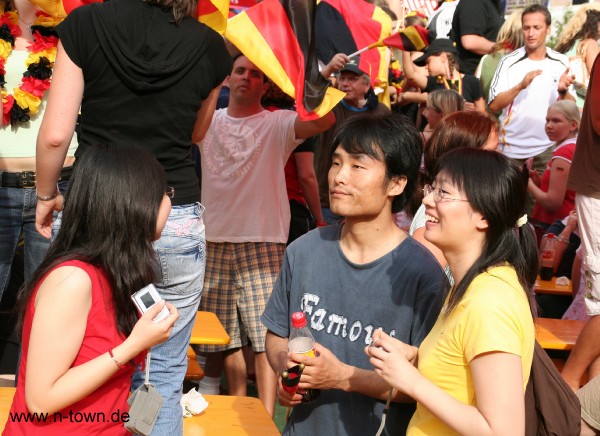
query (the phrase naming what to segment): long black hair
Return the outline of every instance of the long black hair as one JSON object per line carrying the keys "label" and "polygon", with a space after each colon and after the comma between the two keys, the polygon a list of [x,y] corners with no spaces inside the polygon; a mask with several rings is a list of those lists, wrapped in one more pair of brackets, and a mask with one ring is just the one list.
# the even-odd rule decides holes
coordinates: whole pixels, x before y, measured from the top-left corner
{"label": "long black hair", "polygon": [[538,271],[538,252],[534,229],[527,222],[519,227],[517,223],[524,215],[527,190],[520,170],[517,165],[501,154],[494,151],[469,148],[461,148],[446,152],[439,161],[438,174],[443,173],[460,191],[464,192],[472,208],[483,215],[489,225],[482,253],[458,284],[451,290],[446,315],[458,305],[473,279],[490,268],[507,263],[513,266],[520,282],[528,297],[533,315],[536,311],[532,290]]}
{"label": "long black hair", "polygon": [[132,294],[155,280],[156,259],[152,246],[156,233],[157,213],[165,192],[166,176],[161,166],[150,153],[137,147],[121,146],[89,146],[76,163],[65,200],[61,225],[55,240],[51,244],[44,260],[19,295],[17,304],[18,312],[17,332],[21,331],[26,306],[39,282],[57,265],[68,260],[80,260],[101,268],[111,287],[118,331],[128,336],[138,318],[137,311],[131,299]]}

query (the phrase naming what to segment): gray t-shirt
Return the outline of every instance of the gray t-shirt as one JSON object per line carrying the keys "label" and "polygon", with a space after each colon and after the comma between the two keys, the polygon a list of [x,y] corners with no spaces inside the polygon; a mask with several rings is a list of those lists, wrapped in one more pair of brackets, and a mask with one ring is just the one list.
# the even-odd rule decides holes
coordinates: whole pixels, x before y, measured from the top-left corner
{"label": "gray t-shirt", "polygon": [[[418,346],[436,321],[448,287],[446,277],[434,257],[421,245],[409,237],[388,254],[368,264],[357,265],[348,260],[341,250],[339,240],[342,223],[313,230],[295,241],[288,247],[280,274],[261,319],[269,330],[281,337],[289,337],[291,313],[298,311],[305,311],[309,327],[317,342],[331,350],[342,362],[364,369],[373,369],[363,351],[370,342],[373,331],[379,328],[406,343]],[[356,393],[347,393],[340,390],[321,391],[320,398],[313,403],[296,406],[283,434],[296,435],[374,435],[379,427],[385,402]],[[414,404],[392,404],[387,418],[385,434],[403,434],[414,411]]]}

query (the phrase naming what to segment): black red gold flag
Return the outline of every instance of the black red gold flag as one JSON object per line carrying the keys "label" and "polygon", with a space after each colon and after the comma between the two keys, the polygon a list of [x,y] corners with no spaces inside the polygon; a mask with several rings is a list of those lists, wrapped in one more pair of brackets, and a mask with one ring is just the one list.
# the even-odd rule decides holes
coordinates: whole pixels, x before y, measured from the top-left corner
{"label": "black red gold flag", "polygon": [[198,0],[197,13],[199,21],[205,24],[221,34],[224,34],[226,28],[229,15],[229,10],[230,0]]}
{"label": "black red gold flag", "polygon": [[329,82],[322,77],[319,71],[316,53],[314,26],[315,2],[311,0],[266,0],[233,17],[228,22],[225,37],[231,42],[289,96],[295,99],[297,112],[302,120],[317,119],[329,112],[343,97],[344,93],[329,87]]}
{"label": "black red gold flag", "polygon": [[[392,19],[381,8],[363,0],[321,0],[317,6],[315,23],[317,43],[317,56],[322,63],[327,64],[336,53],[350,54],[390,36],[392,28]],[[385,47],[379,47],[361,53],[358,62],[358,67],[370,76],[374,85],[387,83],[389,61]]]}
{"label": "black red gold flag", "polygon": [[429,45],[429,31],[421,26],[417,25],[411,25],[388,37],[383,39],[382,44],[393,47],[406,51],[422,51],[425,47]]}
{"label": "black red gold flag", "polygon": [[[197,8],[199,21],[204,23],[218,32],[223,34],[226,26],[229,12],[229,6],[230,0],[199,0]],[[86,4],[105,1],[103,0],[30,0],[37,6],[52,17],[59,19],[63,19],[73,10],[78,7]]]}

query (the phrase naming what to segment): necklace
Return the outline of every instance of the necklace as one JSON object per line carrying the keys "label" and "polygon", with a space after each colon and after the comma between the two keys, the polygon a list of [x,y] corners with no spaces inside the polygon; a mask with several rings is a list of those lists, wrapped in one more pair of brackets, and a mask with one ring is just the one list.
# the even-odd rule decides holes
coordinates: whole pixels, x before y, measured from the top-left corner
{"label": "necklace", "polygon": [[30,27],[33,33],[34,41],[30,43],[28,47],[29,55],[25,61],[26,68],[20,85],[11,95],[5,88],[6,62],[13,49],[16,37],[21,36],[21,30],[18,25],[19,18],[17,11],[11,11],[5,12],[0,8],[0,81],[2,104],[2,126],[10,125],[14,127],[29,121],[32,115],[37,114],[43,98],[50,86],[50,79],[56,55],[58,40],[54,27],[58,24],[57,20],[39,11],[37,17]]}
{"label": "necklace", "polygon": [[27,26],[28,30],[31,31],[32,25],[35,20],[29,23],[24,20],[20,17],[17,19]]}
{"label": "necklace", "polygon": [[439,83],[443,84],[445,88],[450,90],[450,89],[454,90],[458,92],[458,94],[462,95],[462,77],[461,79],[460,75],[458,79],[446,79],[446,78],[442,76],[438,76],[437,79],[438,83]]}

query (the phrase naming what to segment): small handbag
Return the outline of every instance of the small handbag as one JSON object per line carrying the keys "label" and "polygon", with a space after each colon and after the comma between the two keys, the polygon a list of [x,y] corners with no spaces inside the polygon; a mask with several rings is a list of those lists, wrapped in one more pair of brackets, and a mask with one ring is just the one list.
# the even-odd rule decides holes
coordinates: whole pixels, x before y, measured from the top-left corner
{"label": "small handbag", "polygon": [[525,395],[526,436],[544,436],[548,435],[565,436],[579,436],[581,427],[581,408],[579,399],[564,380],[552,361],[540,344],[536,340],[531,372]]}
{"label": "small handbag", "polygon": [[152,431],[157,419],[164,400],[160,394],[149,382],[150,366],[150,349],[146,358],[145,379],[144,383],[135,390],[129,397],[128,402],[130,406],[129,415],[129,419],[124,425],[127,430],[135,434],[140,434],[146,436],[150,435]]}

